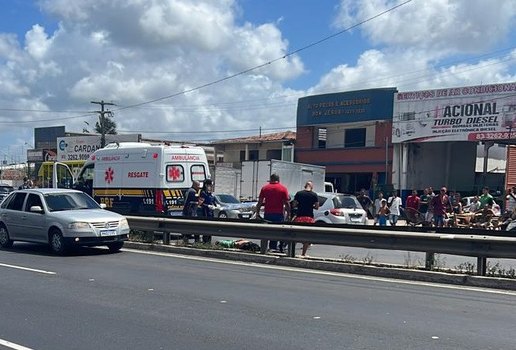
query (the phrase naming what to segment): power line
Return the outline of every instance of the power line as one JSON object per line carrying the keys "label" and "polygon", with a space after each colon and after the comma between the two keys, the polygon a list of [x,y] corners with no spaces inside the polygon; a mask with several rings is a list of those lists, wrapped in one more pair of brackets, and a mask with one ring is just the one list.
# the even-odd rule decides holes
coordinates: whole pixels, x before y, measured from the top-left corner
{"label": "power line", "polygon": [[[157,134],[200,134],[223,133],[233,133],[244,132],[259,131],[261,128],[253,128],[251,129],[242,129],[224,130],[202,131],[154,131],[156,130],[150,131],[143,131],[123,130],[119,130],[128,133],[134,133]],[[271,128],[263,128],[260,130],[264,131],[283,130],[290,129],[294,129],[297,127],[295,126],[290,126]]]}
{"label": "power line", "polygon": [[137,107],[144,105],[149,104],[182,95],[208,87],[231,79],[254,71],[260,69],[308,49],[327,41],[355,28],[371,21],[411,2],[413,0],[408,0],[390,8],[374,16],[368,18],[342,30],[318,40],[298,49],[289,52],[282,56],[267,62],[261,64],[227,76],[192,88],[171,94],[166,96],[143,102],[119,108],[117,111]]}
{"label": "power line", "polygon": [[31,124],[43,122],[49,122],[66,120],[82,118],[92,116],[96,114],[96,112],[91,112],[87,114],[86,114],[60,118],[44,119],[37,120],[19,121],[0,121],[1,126],[2,125],[10,125],[27,124]]}

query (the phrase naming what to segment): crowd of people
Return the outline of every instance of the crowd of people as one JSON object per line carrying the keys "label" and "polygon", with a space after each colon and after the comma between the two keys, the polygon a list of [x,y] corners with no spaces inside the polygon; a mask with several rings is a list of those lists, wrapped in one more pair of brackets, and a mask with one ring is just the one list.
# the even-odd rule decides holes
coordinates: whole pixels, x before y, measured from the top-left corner
{"label": "crowd of people", "polygon": [[473,196],[470,201],[464,201],[460,193],[452,191],[443,186],[436,194],[432,186],[423,190],[421,195],[414,189],[406,199],[404,207],[397,191],[393,191],[390,197],[385,198],[383,192],[378,192],[374,201],[370,199],[364,188],[357,197],[363,208],[374,220],[375,225],[386,226],[388,221],[392,227],[396,225],[403,210],[408,224],[441,227],[471,227],[494,228],[509,218],[516,217],[516,187],[507,189],[505,210],[502,214],[500,206],[489,192],[489,187],[483,187],[481,196]]}
{"label": "crowd of people", "polygon": [[[280,177],[276,174],[272,174],[268,183],[261,188],[259,198],[255,209],[257,218],[260,214],[261,208],[264,207],[264,220],[273,223],[281,223],[287,221],[308,224],[314,223],[314,209],[318,209],[319,205],[318,196],[313,190],[313,183],[309,181],[305,183],[304,188],[297,192],[292,200],[286,187],[280,183]],[[212,181],[208,179],[204,181],[202,189],[199,181],[193,181],[192,186],[184,193],[184,203],[182,213],[183,217],[198,217],[213,218],[216,202],[212,192],[213,186]],[[261,243],[271,251],[284,252],[286,242],[270,241],[265,240]],[[301,256],[305,256],[310,244],[304,241]],[[203,243],[211,243],[211,236],[203,235],[202,240]],[[194,235],[194,242],[201,242],[200,235]],[[187,243],[190,235],[186,235],[182,237]],[[291,204],[295,210],[295,215],[291,215]]]}
{"label": "crowd of people", "polygon": [[[471,197],[471,201],[463,201],[461,194],[443,187],[436,193],[432,187],[426,188],[422,191],[412,190],[410,195],[406,198],[404,206],[397,190],[393,192],[386,198],[383,192],[377,192],[376,197],[372,200],[364,188],[356,198],[370,218],[374,220],[374,225],[384,226],[388,224],[395,226],[402,215],[408,224],[441,227],[471,227],[496,228],[499,224],[494,222],[494,218],[501,218],[502,222],[508,218],[516,219],[516,186],[507,190],[504,206],[506,210],[500,216],[500,207],[489,192],[489,187],[484,187],[481,195]],[[255,214],[258,218],[263,207],[264,221],[278,223],[289,221],[306,224],[314,224],[314,210],[319,209],[319,202],[317,194],[313,190],[313,183],[309,181],[291,198],[287,189],[280,181],[278,174],[272,174],[268,183],[261,188],[257,204],[255,208]],[[213,218],[216,202],[212,192],[213,184],[210,180],[206,180],[201,188],[199,181],[194,181],[191,188],[185,192],[184,198],[183,217],[200,217]],[[261,245],[272,251],[284,252],[285,242],[271,241],[264,240]],[[301,256],[305,256],[310,243],[304,241]],[[203,235],[202,243],[211,243],[211,236]],[[200,243],[200,235],[194,235],[194,240]]]}

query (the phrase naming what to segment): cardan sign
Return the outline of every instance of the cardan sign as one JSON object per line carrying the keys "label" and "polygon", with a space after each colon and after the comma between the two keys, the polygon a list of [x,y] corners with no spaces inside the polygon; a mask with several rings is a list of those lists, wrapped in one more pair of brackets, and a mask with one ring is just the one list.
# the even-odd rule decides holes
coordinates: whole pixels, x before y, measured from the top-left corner
{"label": "cardan sign", "polygon": [[456,141],[479,141],[508,139],[516,137],[516,83],[506,83],[477,86],[396,93],[394,102],[392,143],[409,142]]}
{"label": "cardan sign", "polygon": [[[101,139],[100,135],[94,135],[90,136],[81,136],[61,137],[57,138],[57,161],[78,161],[87,160],[92,153],[101,148]],[[117,142],[137,142],[141,139],[139,134],[129,134],[127,135],[106,135],[106,143]]]}

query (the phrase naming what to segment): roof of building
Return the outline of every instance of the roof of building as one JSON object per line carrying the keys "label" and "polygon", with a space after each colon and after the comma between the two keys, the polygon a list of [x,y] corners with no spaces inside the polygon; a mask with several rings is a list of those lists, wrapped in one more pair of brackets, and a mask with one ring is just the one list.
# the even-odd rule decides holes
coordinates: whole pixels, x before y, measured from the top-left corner
{"label": "roof of building", "polygon": [[258,143],[271,142],[292,141],[296,141],[296,132],[288,130],[288,131],[266,134],[251,136],[236,138],[213,141],[212,144],[225,144],[246,143]]}

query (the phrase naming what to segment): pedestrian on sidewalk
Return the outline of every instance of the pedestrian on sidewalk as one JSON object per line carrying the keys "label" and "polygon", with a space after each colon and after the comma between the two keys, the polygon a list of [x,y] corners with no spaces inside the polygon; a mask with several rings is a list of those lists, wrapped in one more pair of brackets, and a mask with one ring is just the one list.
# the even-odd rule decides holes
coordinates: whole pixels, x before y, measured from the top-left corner
{"label": "pedestrian on sidewalk", "polygon": [[378,212],[378,222],[379,226],[386,226],[387,224],[387,219],[390,213],[389,207],[387,205],[387,200],[385,199],[381,199],[380,204],[380,208]]}
{"label": "pedestrian on sidewalk", "polygon": [[374,212],[374,224],[372,225],[377,225],[378,223],[379,212],[382,205],[381,203],[384,199],[383,196],[383,192],[379,191],[381,192],[378,192],[377,197],[374,202],[373,208]]}
{"label": "pedestrian on sidewalk", "polygon": [[400,215],[400,211],[401,203],[402,205],[401,199],[398,195],[396,190],[392,192],[392,197],[390,197],[388,203],[389,203],[390,217],[390,222],[391,226],[396,226],[398,219]]}

